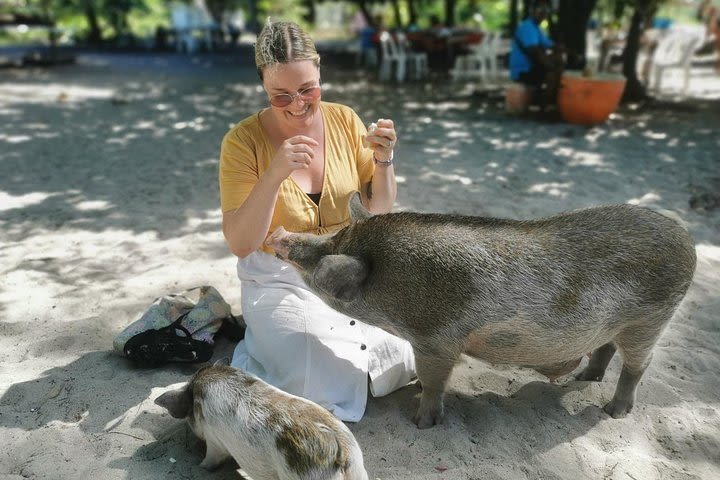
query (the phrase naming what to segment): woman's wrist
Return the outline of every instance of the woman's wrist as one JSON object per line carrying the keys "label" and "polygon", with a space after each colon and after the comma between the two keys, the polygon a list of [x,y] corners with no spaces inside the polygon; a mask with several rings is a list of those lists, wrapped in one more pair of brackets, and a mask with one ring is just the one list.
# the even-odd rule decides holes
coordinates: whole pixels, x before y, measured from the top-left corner
{"label": "woman's wrist", "polygon": [[373,158],[374,164],[383,167],[387,167],[393,164],[394,151],[391,150],[390,155],[390,157],[386,160],[381,160],[376,157],[375,153],[373,153]]}

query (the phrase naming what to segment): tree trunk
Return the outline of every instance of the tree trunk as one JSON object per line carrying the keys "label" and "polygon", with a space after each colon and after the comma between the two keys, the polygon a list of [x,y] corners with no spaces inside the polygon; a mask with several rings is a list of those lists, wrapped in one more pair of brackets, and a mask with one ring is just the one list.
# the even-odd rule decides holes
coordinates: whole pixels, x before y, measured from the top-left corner
{"label": "tree trunk", "polygon": [[315,21],[315,8],[314,10],[315,0],[303,0],[303,4],[305,7],[306,11],[303,16],[305,21],[310,25],[314,25]]}
{"label": "tree trunk", "polygon": [[88,41],[90,43],[100,43],[102,40],[102,35],[98,20],[97,12],[94,5],[92,0],[85,0],[83,3],[83,7],[90,31],[89,30]]}
{"label": "tree trunk", "polygon": [[580,70],[584,68],[586,63],[586,39],[587,27],[590,16],[595,7],[597,0],[560,0],[559,5],[557,23],[553,36],[555,41],[566,47],[567,61],[566,68],[572,70]]}
{"label": "tree trunk", "polygon": [[444,0],[445,14],[445,26],[449,28],[455,26],[455,7],[456,3],[455,0]]}
{"label": "tree trunk", "polygon": [[648,10],[647,2],[639,1],[633,13],[625,47],[622,54],[623,62],[623,74],[626,78],[626,84],[623,96],[623,101],[634,101],[641,100],[647,97],[647,93],[645,88],[640,81],[637,74],[637,59],[640,47],[640,39],[643,32],[644,21]]}
{"label": "tree trunk", "polygon": [[258,34],[261,29],[261,25],[258,19],[258,0],[249,0],[248,4],[249,8],[249,12],[247,24],[247,29],[251,32]]}
{"label": "tree trunk", "polygon": [[391,2],[394,15],[395,19],[395,23],[397,27],[402,28],[403,24],[398,0],[392,0]]}
{"label": "tree trunk", "polygon": [[417,12],[415,2],[414,0],[407,0],[408,9],[409,17],[409,25],[413,25],[417,26]]}
{"label": "tree trunk", "polygon": [[368,25],[372,25],[374,20],[368,10],[366,0],[357,0],[356,2],[365,19],[365,20]]}
{"label": "tree trunk", "polygon": [[510,14],[509,23],[508,27],[509,31],[508,32],[511,37],[514,36],[515,31],[519,22],[518,0],[510,0],[509,12]]}

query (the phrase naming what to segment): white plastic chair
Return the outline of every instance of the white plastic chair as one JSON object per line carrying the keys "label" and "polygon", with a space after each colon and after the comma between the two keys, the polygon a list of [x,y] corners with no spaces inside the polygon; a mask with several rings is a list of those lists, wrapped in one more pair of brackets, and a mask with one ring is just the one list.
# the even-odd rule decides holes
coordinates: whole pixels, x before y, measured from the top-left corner
{"label": "white plastic chair", "polygon": [[487,73],[491,80],[495,80],[499,77],[498,62],[498,57],[502,38],[502,34],[499,32],[490,32],[486,35],[488,36],[487,41],[484,41],[480,44],[484,47],[484,60],[487,66]]}
{"label": "white plastic chair", "polygon": [[455,62],[454,67],[450,72],[453,79],[479,79],[484,83],[491,79],[497,79],[499,75],[498,70],[497,59],[501,42],[501,34],[498,32],[486,32],[479,44],[470,47],[470,53],[457,56]]}
{"label": "white plastic chair", "polygon": [[176,40],[176,48],[178,52],[183,52],[192,53],[198,50],[200,43],[200,39],[195,36],[195,31],[200,31],[202,35],[201,38],[208,50],[212,49],[212,31],[214,24],[207,12],[200,8],[181,4],[173,4],[171,8],[171,18]]}
{"label": "white plastic chair", "polygon": [[600,38],[595,30],[588,29],[586,33],[586,52],[585,56],[586,62],[586,66],[590,68],[595,72],[599,71],[600,51]]}
{"label": "white plastic chair", "polygon": [[484,82],[487,78],[485,55],[485,50],[483,46],[484,40],[481,43],[470,47],[469,53],[456,56],[453,69],[450,70],[450,75],[455,80],[480,79]]}
{"label": "white plastic chair", "polygon": [[404,33],[398,32],[396,35],[398,49],[400,50],[403,56],[405,56],[408,68],[409,77],[413,79],[419,79],[428,75],[429,71],[427,53],[423,52],[416,52],[412,51],[408,40]]}
{"label": "white plastic chair", "polygon": [[392,78],[393,70],[396,74],[395,77],[398,82],[403,82],[406,75],[406,68],[407,58],[405,54],[399,49],[392,36],[389,32],[383,31],[380,36],[381,50],[379,77],[381,81],[387,81]]}
{"label": "white plastic chair", "polygon": [[680,31],[670,33],[659,41],[653,55],[652,68],[654,80],[654,87],[657,91],[661,91],[661,83],[664,71],[668,69],[682,69],[684,76],[682,91],[683,95],[687,92],[690,76],[690,68],[693,54],[700,41],[699,36]]}

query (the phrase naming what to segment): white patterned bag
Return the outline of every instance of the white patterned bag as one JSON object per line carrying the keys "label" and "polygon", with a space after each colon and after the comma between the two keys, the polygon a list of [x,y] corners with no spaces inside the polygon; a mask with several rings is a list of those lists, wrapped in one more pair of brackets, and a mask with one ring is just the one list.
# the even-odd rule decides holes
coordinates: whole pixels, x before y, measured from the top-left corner
{"label": "white patterned bag", "polygon": [[[237,323],[230,306],[213,286],[203,286],[189,289],[179,294],[172,294],[157,298],[138,320],[129,325],[114,338],[113,347],[115,351],[141,364],[152,366],[170,362],[203,362],[211,359],[215,335],[227,320]],[[198,294],[197,300],[190,299],[190,294]]]}

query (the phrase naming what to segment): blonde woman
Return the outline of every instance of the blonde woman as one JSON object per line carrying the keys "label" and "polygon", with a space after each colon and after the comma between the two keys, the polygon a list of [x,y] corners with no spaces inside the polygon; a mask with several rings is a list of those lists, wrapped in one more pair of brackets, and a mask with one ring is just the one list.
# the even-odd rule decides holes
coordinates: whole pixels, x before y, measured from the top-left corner
{"label": "blonde woman", "polygon": [[268,22],[259,34],[255,48],[255,59],[258,73],[270,105],[240,122],[223,138],[219,174],[224,235],[230,250],[239,258],[237,268],[241,284],[242,310],[247,326],[245,338],[236,348],[232,364],[290,393],[310,399],[327,408],[344,421],[358,421],[364,413],[369,387],[373,395],[382,396],[402,387],[416,374],[411,346],[405,341],[334,311],[308,290],[293,267],[275,257],[263,241],[280,225],[290,231],[322,234],[338,230],[349,222],[348,203],[353,192],[360,190],[365,207],[376,214],[391,211],[397,193],[392,152],[397,139],[392,119],[379,119],[370,134],[354,111],[346,106],[321,101],[320,58],[310,37],[298,25],[288,22]]}

